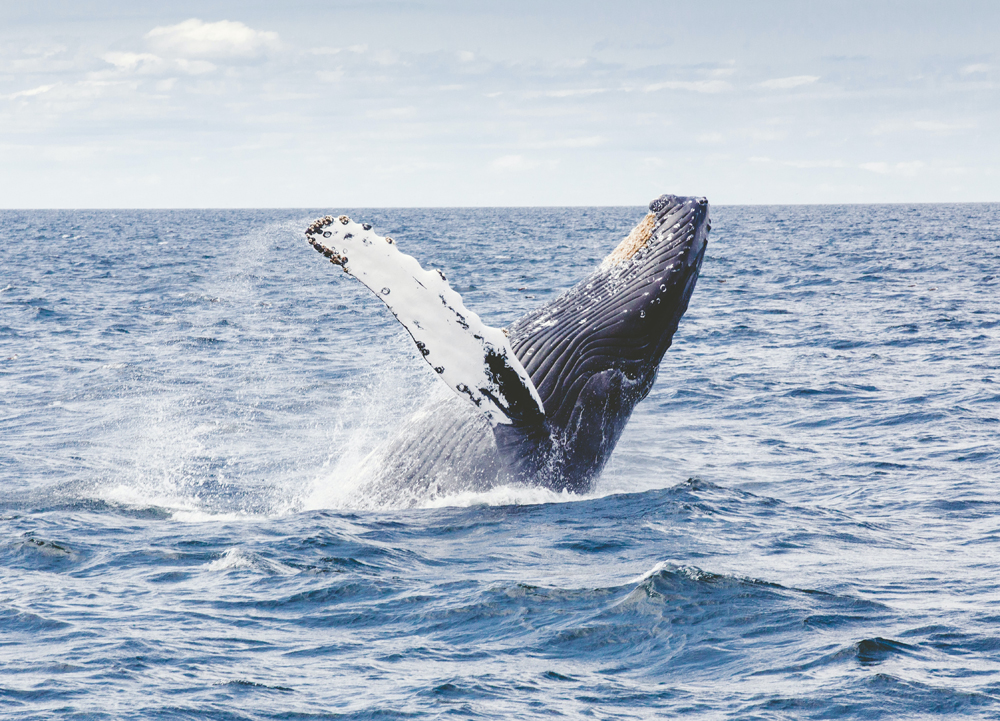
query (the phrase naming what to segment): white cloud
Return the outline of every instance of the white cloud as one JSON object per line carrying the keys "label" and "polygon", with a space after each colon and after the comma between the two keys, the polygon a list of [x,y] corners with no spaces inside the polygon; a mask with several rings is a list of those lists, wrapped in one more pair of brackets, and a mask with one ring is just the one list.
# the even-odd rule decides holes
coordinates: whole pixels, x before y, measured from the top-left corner
{"label": "white cloud", "polygon": [[902,132],[916,130],[939,134],[947,134],[976,127],[976,123],[969,121],[954,121],[950,122],[929,120],[894,120],[880,123],[871,131],[873,135],[879,135],[890,134],[897,135]]}
{"label": "white cloud", "polygon": [[722,67],[713,69],[707,72],[711,77],[727,77],[732,75],[735,71],[735,67],[730,66],[728,67]]}
{"label": "white cloud", "polygon": [[912,126],[919,130],[940,133],[946,133],[966,129],[973,127],[971,123],[966,122],[956,123],[950,123],[934,121],[915,121]]}
{"label": "white cloud", "polygon": [[775,160],[766,156],[754,156],[749,158],[749,162],[764,163],[773,163],[789,167],[801,169],[834,168],[841,168],[848,167],[844,161],[838,160]]}
{"label": "white cloud", "polygon": [[819,80],[819,76],[804,75],[770,79],[760,83],[760,86],[767,89],[789,89],[806,85],[811,84]]}
{"label": "white cloud", "polygon": [[475,60],[475,54],[469,51],[460,51],[456,54],[460,62],[465,63],[471,62]]}
{"label": "white cloud", "polygon": [[191,60],[184,58],[178,58],[166,60],[156,55],[148,53],[116,52],[110,52],[103,55],[102,59],[124,73],[149,74],[160,74],[178,71],[190,75],[198,75],[211,72],[216,69],[216,65],[204,60]]}
{"label": "white cloud", "polygon": [[56,84],[50,84],[48,85],[43,85],[32,89],[16,92],[12,94],[4,96],[0,96],[10,100],[19,98],[36,96],[47,92],[56,87]]}
{"label": "white cloud", "polygon": [[739,135],[746,137],[759,142],[770,142],[784,140],[787,134],[785,131],[771,129],[751,128],[738,131]]}
{"label": "white cloud", "polygon": [[727,82],[719,80],[703,80],[701,81],[669,81],[648,85],[643,88],[643,92],[653,92],[666,89],[675,90],[684,90],[702,93],[718,93],[730,90],[732,86]]}
{"label": "white cloud", "polygon": [[65,52],[68,48],[64,45],[60,44],[51,45],[47,44],[33,44],[24,48],[25,55],[32,56],[44,59],[51,58]]}
{"label": "white cloud", "polygon": [[892,164],[884,162],[870,162],[859,165],[860,168],[874,173],[888,175],[896,175],[906,177],[914,177],[925,164],[920,161],[911,161]]}
{"label": "white cloud", "polygon": [[158,56],[148,53],[116,52],[108,52],[103,55],[102,59],[120,70],[128,72],[154,72],[159,70],[163,67],[164,63],[163,59]]}
{"label": "white cloud", "polygon": [[583,148],[600,146],[606,142],[605,138],[601,136],[586,136],[584,137],[571,137],[525,144],[523,147],[534,149],[569,148]]}
{"label": "white cloud", "polygon": [[973,64],[965,66],[960,70],[961,74],[965,75],[983,73],[987,73],[992,69],[989,65],[981,63]]}
{"label": "white cloud", "polygon": [[216,66],[212,63],[204,60],[191,60],[183,58],[179,58],[174,61],[177,67],[183,72],[190,75],[197,75],[209,73],[215,70]]}
{"label": "white cloud", "polygon": [[405,118],[414,116],[416,112],[415,108],[411,106],[395,107],[370,111],[367,115],[368,117],[391,118]]}
{"label": "white cloud", "polygon": [[506,171],[518,171],[529,170],[537,167],[541,164],[536,160],[528,159],[521,155],[506,155],[496,159],[491,163],[490,167],[495,170]]}
{"label": "white cloud", "polygon": [[145,35],[146,39],[153,48],[162,54],[184,57],[219,58],[229,57],[244,58],[254,57],[268,49],[278,46],[278,37],[276,33],[255,30],[240,22],[224,20],[212,23],[206,23],[199,19],[193,18],[174,25],[156,27]]}
{"label": "white cloud", "polygon": [[318,71],[316,74],[317,78],[322,82],[326,82],[330,83],[337,82],[344,76],[344,72],[343,68],[339,67],[335,69],[327,71]]}
{"label": "white cloud", "polygon": [[868,162],[860,165],[859,167],[868,171],[883,174],[889,174],[891,166],[887,163],[883,162]]}
{"label": "white cloud", "polygon": [[605,93],[608,90],[604,88],[592,88],[588,89],[568,89],[548,91],[543,94],[548,97],[562,98],[566,97],[583,96]]}
{"label": "white cloud", "polygon": [[806,160],[792,160],[790,161],[783,161],[783,164],[790,167],[803,169],[826,168],[841,168],[846,167],[845,162],[838,160],[818,160],[814,161]]}
{"label": "white cloud", "polygon": [[588,147],[597,147],[605,142],[604,138],[600,136],[587,136],[589,137],[568,138],[558,141],[553,145],[556,147],[577,148]]}

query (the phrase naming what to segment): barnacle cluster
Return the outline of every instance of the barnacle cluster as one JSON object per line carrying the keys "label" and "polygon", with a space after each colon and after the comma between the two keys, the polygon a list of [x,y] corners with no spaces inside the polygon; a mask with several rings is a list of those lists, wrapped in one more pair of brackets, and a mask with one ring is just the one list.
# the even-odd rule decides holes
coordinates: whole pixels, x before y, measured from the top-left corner
{"label": "barnacle cluster", "polygon": [[[315,250],[331,260],[330,262],[346,269],[346,265],[348,258],[334,249],[324,245],[319,238],[328,238],[332,236],[332,232],[324,230],[333,223],[334,218],[330,215],[317,219],[306,229],[305,234],[308,242]],[[349,221],[348,216],[340,216],[341,223],[346,225]]]}

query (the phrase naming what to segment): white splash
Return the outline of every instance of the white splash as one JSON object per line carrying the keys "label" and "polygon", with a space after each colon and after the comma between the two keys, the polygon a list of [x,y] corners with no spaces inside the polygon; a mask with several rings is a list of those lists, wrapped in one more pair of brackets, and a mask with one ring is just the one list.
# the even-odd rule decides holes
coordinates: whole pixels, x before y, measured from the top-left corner
{"label": "white splash", "polygon": [[641,583],[665,571],[670,572],[682,572],[690,567],[670,561],[662,561],[655,564],[651,569],[640,575],[628,580],[628,583],[633,584]]}
{"label": "white splash", "polygon": [[299,571],[287,565],[264,557],[252,552],[236,547],[228,549],[217,559],[205,564],[205,568],[211,571],[248,570],[268,575],[295,575]]}
{"label": "white splash", "polygon": [[578,495],[565,490],[558,492],[546,488],[504,485],[484,491],[467,491],[428,499],[419,506],[423,508],[466,507],[481,505],[494,506],[518,506],[560,503],[588,500],[593,496]]}

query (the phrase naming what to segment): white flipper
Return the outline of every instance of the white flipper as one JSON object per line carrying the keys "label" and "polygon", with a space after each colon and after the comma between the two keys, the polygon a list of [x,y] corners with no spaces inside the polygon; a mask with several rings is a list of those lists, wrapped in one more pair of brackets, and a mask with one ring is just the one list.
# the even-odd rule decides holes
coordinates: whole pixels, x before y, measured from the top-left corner
{"label": "white flipper", "polygon": [[529,376],[517,358],[502,330],[485,325],[475,313],[465,308],[460,295],[449,286],[441,272],[424,270],[415,258],[400,252],[392,239],[376,235],[369,224],[359,224],[344,216],[335,219],[329,216],[314,222],[306,231],[307,238],[313,247],[359,280],[381,299],[411,335],[423,357],[452,390],[478,407],[491,424],[538,424],[545,418],[543,404]]}

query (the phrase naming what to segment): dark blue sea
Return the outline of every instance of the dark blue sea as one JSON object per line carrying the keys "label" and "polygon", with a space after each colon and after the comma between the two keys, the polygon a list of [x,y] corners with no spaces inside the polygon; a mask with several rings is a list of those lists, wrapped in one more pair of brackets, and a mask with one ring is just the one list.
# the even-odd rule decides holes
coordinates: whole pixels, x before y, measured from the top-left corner
{"label": "dark blue sea", "polygon": [[365,497],[354,471],[439,385],[384,305],[308,247],[302,231],[319,214],[348,212],[446,276],[489,325],[503,326],[572,285],[599,262],[643,215],[644,208],[0,211],[0,717],[7,719],[419,719],[423,718],[996,719],[1000,712],[1000,205],[936,205],[717,207],[701,279],[650,396],[638,406],[607,469],[587,496],[516,487],[435,499],[418,508],[384,507]]}

